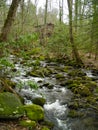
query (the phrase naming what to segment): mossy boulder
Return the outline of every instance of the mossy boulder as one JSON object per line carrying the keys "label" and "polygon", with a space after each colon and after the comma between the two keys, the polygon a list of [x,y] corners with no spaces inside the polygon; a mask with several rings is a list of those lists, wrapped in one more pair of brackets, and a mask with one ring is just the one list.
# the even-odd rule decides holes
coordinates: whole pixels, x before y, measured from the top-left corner
{"label": "mossy boulder", "polygon": [[43,84],[43,86],[48,88],[49,89],[53,89],[54,85],[48,82],[47,82]]}
{"label": "mossy boulder", "polygon": [[66,77],[62,74],[58,73],[57,75],[56,73],[56,79],[64,79]]}
{"label": "mossy boulder", "polygon": [[36,122],[31,120],[21,120],[20,123],[20,125],[24,127],[27,127],[30,128],[28,127],[32,128],[36,128]]}
{"label": "mossy boulder", "polygon": [[36,121],[44,120],[44,111],[42,107],[38,105],[34,104],[30,105],[26,105],[21,108],[26,112],[27,117],[31,120]]}
{"label": "mossy boulder", "polygon": [[52,70],[46,67],[47,68],[40,67],[35,69],[34,69],[28,73],[28,75],[36,77],[43,77],[48,76],[53,73]]}
{"label": "mossy boulder", "polygon": [[45,126],[40,129],[42,130],[51,130],[47,127]]}
{"label": "mossy boulder", "polygon": [[12,118],[13,119],[18,118],[24,114],[24,112],[20,110],[20,108],[22,105],[22,104],[19,98],[17,98],[19,97],[14,94],[7,92],[2,92],[4,93],[0,93],[0,118],[5,118],[3,119],[7,118],[6,119]]}
{"label": "mossy boulder", "polygon": [[77,111],[72,109],[72,110],[69,111],[68,116],[69,117],[73,118],[80,117],[84,116],[84,113],[80,112]]}
{"label": "mossy boulder", "polygon": [[63,70],[63,71],[67,73],[74,68],[71,66],[65,66]]}
{"label": "mossy boulder", "polygon": [[69,76],[75,77],[79,77],[86,76],[86,73],[85,73],[79,69],[75,69],[77,70],[73,70],[68,73]]}
{"label": "mossy boulder", "polygon": [[90,92],[89,88],[82,84],[80,84],[79,87],[73,89],[73,91],[75,94],[79,94],[84,97],[92,95],[91,94],[91,90]]}
{"label": "mossy boulder", "polygon": [[86,83],[86,85],[90,90],[91,91],[93,92],[96,87],[97,89],[97,85],[98,86],[96,82],[92,81],[90,81]]}
{"label": "mossy boulder", "polygon": [[79,103],[75,101],[71,102],[70,103],[69,101],[68,106],[70,109],[75,109],[76,111],[79,107]]}
{"label": "mossy boulder", "polygon": [[37,105],[43,106],[45,104],[46,100],[45,98],[41,97],[37,97],[33,99],[32,98],[32,102]]}

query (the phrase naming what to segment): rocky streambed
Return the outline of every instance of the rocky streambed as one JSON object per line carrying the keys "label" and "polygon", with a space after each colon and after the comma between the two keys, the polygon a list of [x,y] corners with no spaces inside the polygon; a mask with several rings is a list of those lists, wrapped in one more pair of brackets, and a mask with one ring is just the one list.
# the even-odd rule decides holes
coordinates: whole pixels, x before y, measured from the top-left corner
{"label": "rocky streambed", "polygon": [[53,62],[36,60],[32,60],[25,61],[21,59],[16,60],[16,58],[12,56],[10,58],[11,61],[14,61],[14,68],[9,71],[11,72],[8,76],[10,79],[16,83],[15,90],[16,91],[24,98],[25,104],[31,104],[33,103],[41,106],[44,108],[45,118],[47,120],[53,123],[54,127],[50,129],[55,130],[97,130],[98,128],[98,79],[97,70],[93,71],[82,68],[73,67],[64,63]]}

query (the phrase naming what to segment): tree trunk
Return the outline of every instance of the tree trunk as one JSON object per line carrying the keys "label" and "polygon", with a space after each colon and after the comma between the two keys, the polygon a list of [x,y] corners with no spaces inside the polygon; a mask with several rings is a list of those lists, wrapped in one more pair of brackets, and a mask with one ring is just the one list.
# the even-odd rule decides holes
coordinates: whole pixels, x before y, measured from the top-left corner
{"label": "tree trunk", "polygon": [[75,21],[75,32],[77,32],[77,24],[78,12],[78,0],[75,0],[75,19],[74,17]]}
{"label": "tree trunk", "polygon": [[18,5],[21,0],[13,0],[11,5],[6,19],[3,27],[2,30],[0,38],[0,42],[4,42],[8,40],[8,35],[10,31],[15,17],[18,6]]}
{"label": "tree trunk", "polygon": [[63,22],[63,0],[62,1],[60,0],[59,1],[59,20],[60,24]]}
{"label": "tree trunk", "polygon": [[46,26],[47,20],[47,12],[48,4],[48,0],[46,0],[45,11],[44,23]]}
{"label": "tree trunk", "polygon": [[97,59],[98,55],[98,1],[94,0],[96,1],[92,1],[93,7],[93,12],[94,10],[93,15],[93,24],[92,22],[93,25],[93,29],[92,27],[93,33],[93,42],[95,45],[95,61]]}
{"label": "tree trunk", "polygon": [[72,22],[72,0],[67,0],[69,13],[69,29],[70,41],[72,48],[72,55],[75,60],[78,64],[82,64],[83,63],[79,55],[77,48],[74,43],[73,31]]}

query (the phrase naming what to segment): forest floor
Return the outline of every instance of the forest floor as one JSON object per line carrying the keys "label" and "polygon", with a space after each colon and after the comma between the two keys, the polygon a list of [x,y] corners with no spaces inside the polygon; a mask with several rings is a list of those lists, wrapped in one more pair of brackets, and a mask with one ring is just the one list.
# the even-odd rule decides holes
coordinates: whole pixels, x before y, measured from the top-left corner
{"label": "forest floor", "polygon": [[90,58],[88,52],[87,54],[83,54],[82,57],[83,63],[84,63],[86,67],[90,67],[91,69],[95,68],[98,69],[98,57],[95,61],[95,56],[93,55],[92,54]]}
{"label": "forest floor", "polygon": [[18,120],[14,121],[4,121],[0,120],[0,130],[30,130],[27,128],[23,127],[19,125],[19,121]]}

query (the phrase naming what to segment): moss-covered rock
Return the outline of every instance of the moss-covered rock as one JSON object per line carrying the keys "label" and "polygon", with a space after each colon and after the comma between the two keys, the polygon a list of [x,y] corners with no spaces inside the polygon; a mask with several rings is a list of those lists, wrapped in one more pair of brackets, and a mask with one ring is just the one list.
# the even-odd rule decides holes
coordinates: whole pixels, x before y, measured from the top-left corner
{"label": "moss-covered rock", "polygon": [[26,105],[21,108],[24,110],[25,110],[26,114],[30,120],[39,121],[44,119],[44,111],[42,107],[38,105],[33,104],[31,105]]}
{"label": "moss-covered rock", "polygon": [[56,73],[56,79],[61,79],[66,77],[62,74],[58,73],[57,75]]}
{"label": "moss-covered rock", "polygon": [[46,67],[47,68],[40,67],[37,69],[35,69],[29,72],[28,75],[36,77],[43,77],[48,76],[52,73],[54,73],[50,70],[52,69],[50,69]]}
{"label": "moss-covered rock", "polygon": [[68,116],[72,118],[81,117],[85,114],[81,112],[79,112],[77,111],[72,109],[72,110],[69,111]]}
{"label": "moss-covered rock", "polygon": [[48,88],[49,89],[53,89],[54,85],[48,82],[47,82],[43,84],[43,86]]}
{"label": "moss-covered rock", "polygon": [[37,105],[43,106],[45,104],[46,100],[46,99],[42,97],[38,97],[33,99],[32,98],[32,102]]}
{"label": "moss-covered rock", "polygon": [[73,89],[73,92],[76,94],[80,94],[82,96],[87,96],[91,95],[91,90],[90,92],[89,88],[82,84],[80,84],[79,87]]}
{"label": "moss-covered rock", "polygon": [[50,130],[48,127],[44,126],[40,129],[43,130]]}
{"label": "moss-covered rock", "polygon": [[86,99],[88,103],[92,104],[92,105],[96,103],[96,98],[93,96],[88,96]]}
{"label": "moss-covered rock", "polygon": [[69,102],[68,105],[68,107],[71,109],[75,109],[76,111],[79,107],[79,106],[78,102],[74,101],[73,102]]}
{"label": "moss-covered rock", "polygon": [[27,127],[30,128],[28,127],[32,128],[36,128],[36,122],[31,120],[21,120],[20,123],[20,125],[24,127]]}
{"label": "moss-covered rock", "polygon": [[68,73],[69,76],[75,77],[79,76],[78,77],[86,76],[86,73],[85,73],[79,69],[75,69],[77,70],[73,70]]}
{"label": "moss-covered rock", "polygon": [[97,83],[93,81],[90,81],[85,84],[90,90],[91,91],[93,92],[96,87],[97,87]]}
{"label": "moss-covered rock", "polygon": [[23,111],[20,110],[20,108],[22,105],[22,104],[19,98],[17,98],[19,97],[11,93],[7,92],[2,92],[4,93],[0,93],[0,118],[9,118],[7,119],[12,118],[17,118],[23,115],[24,114]]}
{"label": "moss-covered rock", "polygon": [[74,68],[71,66],[65,66],[63,70],[63,71],[67,73]]}

